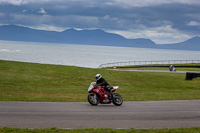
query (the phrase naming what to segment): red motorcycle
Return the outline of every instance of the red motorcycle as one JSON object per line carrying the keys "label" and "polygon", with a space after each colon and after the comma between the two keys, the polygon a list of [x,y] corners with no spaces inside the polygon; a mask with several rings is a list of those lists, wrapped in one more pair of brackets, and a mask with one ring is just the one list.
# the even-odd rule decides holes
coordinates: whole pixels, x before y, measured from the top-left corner
{"label": "red motorcycle", "polygon": [[[108,104],[112,103],[117,106],[118,106],[122,105],[123,101],[122,97],[118,94],[117,93],[113,93],[112,96],[109,96],[109,93],[105,90],[104,86],[101,86],[95,87],[95,84],[97,83],[93,82],[92,82],[89,87],[88,90],[89,94],[88,97],[88,101],[90,104],[95,106],[99,104],[99,103],[104,104]],[[111,90],[112,92],[116,91],[119,87],[118,86],[114,86],[112,90]]]}

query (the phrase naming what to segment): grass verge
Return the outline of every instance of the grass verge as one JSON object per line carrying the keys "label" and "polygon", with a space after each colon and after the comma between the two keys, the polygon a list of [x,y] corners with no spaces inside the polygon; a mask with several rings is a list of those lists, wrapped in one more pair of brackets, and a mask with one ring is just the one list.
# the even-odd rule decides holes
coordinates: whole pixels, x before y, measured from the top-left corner
{"label": "grass verge", "polygon": [[5,128],[0,128],[0,133],[81,133],[79,132],[84,133],[200,133],[200,127],[186,128],[167,129],[74,129],[70,130],[64,129],[51,128],[47,129],[25,129],[11,128],[3,127]]}
{"label": "grass verge", "polygon": [[42,64],[32,63],[26,63],[10,61],[4,61],[0,60],[0,101],[15,101],[54,102],[86,102],[88,93],[87,90],[90,83],[95,80],[94,76],[98,73],[102,74],[104,78],[108,81],[110,85],[114,86],[118,85],[120,87],[117,93],[120,93],[125,101],[139,101],[162,100],[183,100],[200,99],[200,78],[197,78],[190,81],[185,80],[185,74],[181,73],[167,73],[137,72],[133,72],[113,71],[102,69],[95,69],[75,67],[71,66],[53,65]]}

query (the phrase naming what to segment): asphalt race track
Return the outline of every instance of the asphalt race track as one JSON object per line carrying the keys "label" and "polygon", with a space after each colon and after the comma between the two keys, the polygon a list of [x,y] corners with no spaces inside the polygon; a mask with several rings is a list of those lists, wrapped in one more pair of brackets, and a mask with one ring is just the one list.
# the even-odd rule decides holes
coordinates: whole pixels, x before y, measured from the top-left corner
{"label": "asphalt race track", "polygon": [[183,101],[158,101],[136,102],[124,102],[122,106],[117,107],[112,104],[108,105],[104,105],[92,106],[86,102],[49,102],[0,102],[0,127],[7,127],[30,128],[48,128],[53,127],[70,129],[73,128],[114,128],[118,129],[125,128],[169,128],[192,127],[200,127],[200,100],[185,100]]}

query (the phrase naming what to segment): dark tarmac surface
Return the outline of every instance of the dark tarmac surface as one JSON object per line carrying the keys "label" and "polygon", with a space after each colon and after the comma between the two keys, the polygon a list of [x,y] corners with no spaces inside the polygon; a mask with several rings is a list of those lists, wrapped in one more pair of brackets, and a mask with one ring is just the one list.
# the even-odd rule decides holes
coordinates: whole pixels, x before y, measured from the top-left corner
{"label": "dark tarmac surface", "polygon": [[89,103],[85,102],[35,102],[0,102],[0,127],[6,127],[29,128],[48,128],[53,127],[69,129],[80,128],[114,128],[118,129],[129,128],[169,128],[192,127],[200,127],[200,100],[185,100],[183,101],[156,101],[134,102],[125,102],[120,106],[118,107],[112,104],[106,105],[91,106]]}
{"label": "dark tarmac surface", "polygon": [[108,70],[122,71],[127,71],[140,72],[160,72],[173,73],[184,73],[188,72],[199,73],[199,71],[176,71],[162,70],[141,70],[127,69],[110,69]]}

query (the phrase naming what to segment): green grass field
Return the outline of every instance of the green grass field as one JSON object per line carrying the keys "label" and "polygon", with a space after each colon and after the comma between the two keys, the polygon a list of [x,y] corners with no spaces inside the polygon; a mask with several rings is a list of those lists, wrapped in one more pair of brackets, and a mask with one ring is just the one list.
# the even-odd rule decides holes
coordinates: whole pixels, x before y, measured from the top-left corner
{"label": "green grass field", "polygon": [[54,128],[46,129],[23,129],[11,128],[3,127],[5,128],[0,128],[0,133],[200,133],[200,127],[186,128],[168,129],[75,129],[71,130],[61,129]]}
{"label": "green grass field", "polygon": [[[83,68],[70,66],[52,65],[32,63],[26,63],[10,61],[4,61],[0,60],[0,101],[26,101],[43,102],[47,101],[52,102],[86,102],[88,93],[87,90],[90,82],[95,81],[94,77],[97,73],[101,73],[106,80],[113,86],[117,85],[121,86],[117,92],[120,93],[125,101],[138,101],[161,100],[181,100],[200,99],[200,78],[197,78],[190,81],[185,80],[185,74],[179,73],[168,73],[136,72],[132,72],[114,71],[103,69],[97,69]],[[22,129],[14,128],[0,127],[0,133],[40,133],[44,132],[53,133],[80,133],[78,132],[87,133],[156,133],[195,133],[200,133],[200,127],[188,128],[166,129],[77,129],[69,130],[53,128],[47,129]]]}
{"label": "green grass field", "polygon": [[185,80],[185,74],[181,73],[168,73],[136,72],[130,72],[114,71],[102,69],[98,69],[84,68],[71,66],[53,65],[30,63],[26,63],[10,61],[4,61],[0,60],[0,101],[35,101],[42,102],[40,101],[63,102],[86,102],[88,93],[87,90],[90,83],[95,80],[94,76],[98,73],[102,74],[105,79],[113,86],[117,85],[121,88],[115,92],[122,94],[124,101],[138,101],[161,100],[179,100],[200,99],[200,78],[197,78],[190,81]]}

